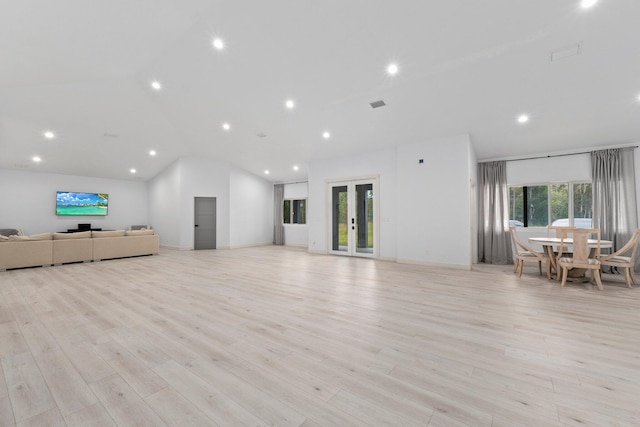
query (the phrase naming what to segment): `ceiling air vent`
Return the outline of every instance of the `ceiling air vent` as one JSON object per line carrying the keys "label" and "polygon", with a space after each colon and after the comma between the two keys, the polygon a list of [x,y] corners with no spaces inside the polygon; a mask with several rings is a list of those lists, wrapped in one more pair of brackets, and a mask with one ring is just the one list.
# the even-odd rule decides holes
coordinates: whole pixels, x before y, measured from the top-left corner
{"label": "ceiling air vent", "polygon": [[550,62],[556,62],[559,60],[565,59],[573,56],[580,55],[582,51],[582,42],[575,44],[556,49],[550,52]]}
{"label": "ceiling air vent", "polygon": [[375,109],[376,108],[382,107],[386,105],[384,101],[383,100],[379,100],[370,103],[371,107]]}

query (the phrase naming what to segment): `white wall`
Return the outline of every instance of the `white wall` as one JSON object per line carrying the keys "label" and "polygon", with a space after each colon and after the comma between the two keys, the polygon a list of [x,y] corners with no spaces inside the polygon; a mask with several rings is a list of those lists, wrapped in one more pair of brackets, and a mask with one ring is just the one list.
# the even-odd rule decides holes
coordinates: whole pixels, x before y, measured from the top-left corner
{"label": "white wall", "polygon": [[472,142],[469,147],[470,151],[469,159],[470,181],[470,195],[471,217],[472,252],[471,256],[472,264],[476,264],[478,259],[478,202],[477,177],[478,173],[477,158],[473,144]]}
{"label": "white wall", "polygon": [[[147,191],[146,183],[142,182],[31,172],[0,169],[0,228],[22,228],[26,235],[54,231],[65,231],[70,228],[76,228],[78,223],[91,223],[93,228],[114,229],[126,229],[131,225],[149,223]],[[109,194],[109,207],[107,216],[55,216],[56,191],[71,191]]]}
{"label": "white wall", "polygon": [[231,172],[230,177],[230,244],[231,248],[256,245],[272,244],[273,238],[273,203],[274,199],[273,190],[273,184],[235,167]]}
{"label": "white wall", "polygon": [[[223,162],[202,158],[186,157],[180,159],[166,170],[149,182],[149,203],[153,210],[152,219],[153,224],[161,238],[161,245],[186,250],[194,249],[194,205],[196,197],[216,197],[216,248],[221,249],[271,243],[273,230],[273,185],[263,179]],[[169,237],[163,238],[163,233]]]}
{"label": "white wall", "polygon": [[635,176],[636,184],[636,198],[638,205],[638,223],[640,227],[640,148],[636,148],[634,151],[635,156],[634,159]]}
{"label": "white wall", "polygon": [[226,163],[199,157],[188,157],[179,159],[181,180],[180,187],[180,249],[194,249],[194,206],[196,197],[216,197],[216,248],[221,249],[230,248],[230,178],[231,166]]}
{"label": "white wall", "polygon": [[474,238],[473,233],[472,183],[475,159],[468,134],[414,144],[402,145],[395,148],[349,157],[311,162],[309,169],[309,252],[328,253],[328,181],[355,179],[365,177],[379,176],[379,193],[376,197],[379,204],[380,227],[379,258],[401,262],[438,265],[454,265],[464,268],[471,268]]}
{"label": "white wall", "polygon": [[[285,246],[305,247],[305,248],[309,246],[308,229],[308,216],[307,218],[307,224],[284,224],[285,242]],[[308,182],[302,182],[298,183],[284,184],[284,199],[308,199]]]}
{"label": "white wall", "polygon": [[309,252],[328,253],[327,235],[329,228],[328,217],[327,180],[348,179],[379,176],[379,194],[374,196],[379,204],[380,225],[379,250],[379,258],[396,260],[396,149],[388,149],[354,156],[335,159],[321,160],[311,162],[308,169],[309,183],[308,216],[308,248]]}
{"label": "white wall", "polygon": [[[398,146],[397,163],[397,260],[401,262],[422,263],[437,265],[451,264],[469,268],[472,260],[472,213],[470,196],[471,188],[471,143],[468,135],[462,135],[416,144]],[[421,158],[425,163],[418,163]]]}
{"label": "white wall", "polygon": [[152,180],[148,184],[150,220],[150,224],[160,237],[160,244],[165,247],[176,248],[180,247],[180,213],[180,162],[176,161]]}

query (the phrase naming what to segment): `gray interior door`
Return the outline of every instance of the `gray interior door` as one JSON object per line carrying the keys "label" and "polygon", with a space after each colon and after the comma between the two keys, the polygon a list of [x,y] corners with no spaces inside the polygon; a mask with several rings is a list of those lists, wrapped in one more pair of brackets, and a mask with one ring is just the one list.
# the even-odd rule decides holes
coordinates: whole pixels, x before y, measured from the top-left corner
{"label": "gray interior door", "polygon": [[195,215],[194,222],[194,249],[198,250],[203,249],[216,249],[216,197],[196,197],[195,200],[194,211]]}

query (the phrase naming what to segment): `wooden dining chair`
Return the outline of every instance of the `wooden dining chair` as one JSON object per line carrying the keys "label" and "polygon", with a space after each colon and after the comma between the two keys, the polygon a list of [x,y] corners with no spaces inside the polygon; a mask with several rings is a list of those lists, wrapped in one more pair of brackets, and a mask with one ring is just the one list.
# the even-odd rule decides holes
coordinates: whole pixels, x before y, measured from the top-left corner
{"label": "wooden dining chair", "polygon": [[546,266],[547,278],[551,280],[551,265],[548,257],[546,253],[537,251],[533,249],[520,240],[517,235],[516,228],[514,227],[509,227],[514,249],[514,273],[519,270],[519,277],[521,277],[525,260],[526,261],[537,261],[540,274],[542,274],[542,262],[544,261]]}
{"label": "wooden dining chair", "polygon": [[[631,288],[632,284],[638,285],[635,275],[635,265],[638,248],[638,244],[640,240],[640,227],[634,231],[634,232],[631,238],[623,247],[611,254],[601,255],[600,259],[601,265],[619,268],[624,270],[625,281],[628,287]],[[630,256],[624,256],[627,252]]]}
{"label": "wooden dining chair", "polygon": [[[571,230],[576,229],[576,226],[557,226],[549,225],[547,228],[547,237],[554,237],[561,238],[566,237],[566,233]],[[555,271],[555,263],[551,263],[551,268],[552,274],[555,273],[559,279],[561,275],[559,271]],[[564,252],[565,256],[571,256],[570,252],[567,248]],[[555,250],[553,254],[556,260],[557,258],[558,252]]]}
{"label": "wooden dining chair", "polygon": [[[568,271],[576,268],[590,270],[591,274],[591,280],[595,279],[597,285],[600,290],[603,290],[601,279],[600,246],[601,245],[600,232],[600,228],[576,228],[571,230],[567,230],[565,236],[561,237],[557,258],[557,265],[562,271],[562,279],[561,286],[565,285],[568,275]],[[590,235],[595,237],[595,241],[591,246],[589,242]],[[566,253],[571,251],[571,256]]]}

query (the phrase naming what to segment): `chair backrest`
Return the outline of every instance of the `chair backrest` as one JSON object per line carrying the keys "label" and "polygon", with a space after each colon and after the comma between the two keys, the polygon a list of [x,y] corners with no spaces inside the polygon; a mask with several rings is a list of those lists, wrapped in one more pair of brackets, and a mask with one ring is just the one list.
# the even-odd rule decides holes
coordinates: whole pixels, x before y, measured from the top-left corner
{"label": "chair backrest", "polygon": [[537,253],[539,251],[536,251],[519,239],[517,235],[517,231],[516,227],[512,226],[509,228],[513,244],[514,251],[516,256],[520,254],[520,250],[521,250],[533,253]]}
{"label": "chair backrest", "polygon": [[513,249],[516,255],[516,257],[519,253],[519,247],[520,249],[519,241],[516,234],[516,230],[514,226],[510,226],[509,228],[513,245]]}
{"label": "chair backrest", "polygon": [[612,253],[609,257],[617,256],[618,255],[622,255],[631,251],[630,256],[632,260],[636,259],[638,248],[640,240],[640,228],[637,228],[630,239],[623,247]]}
{"label": "chair backrest", "polygon": [[632,245],[631,259],[633,262],[636,258],[638,249],[638,244],[640,241],[640,228],[637,228],[634,232],[634,233],[628,244]]}
{"label": "chair backrest", "polygon": [[572,230],[577,228],[574,226],[555,226],[551,225],[547,227],[547,233],[548,237],[552,237],[554,236],[558,238],[566,237],[566,235],[567,231]]}
{"label": "chair backrest", "polygon": [[[559,258],[563,252],[567,252],[567,246],[571,246],[572,257],[575,264],[587,264],[592,250],[595,250],[594,258],[600,258],[600,247],[601,241],[599,228],[575,228],[570,230],[566,230],[566,235],[562,237],[559,250]],[[588,240],[592,238],[597,241],[590,247]],[[572,244],[567,244],[567,239],[572,239]]]}

